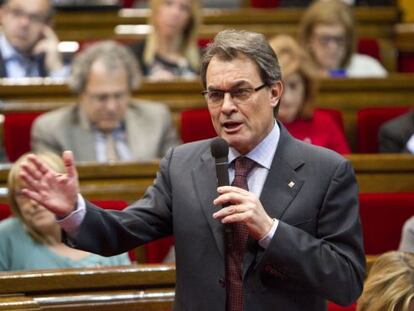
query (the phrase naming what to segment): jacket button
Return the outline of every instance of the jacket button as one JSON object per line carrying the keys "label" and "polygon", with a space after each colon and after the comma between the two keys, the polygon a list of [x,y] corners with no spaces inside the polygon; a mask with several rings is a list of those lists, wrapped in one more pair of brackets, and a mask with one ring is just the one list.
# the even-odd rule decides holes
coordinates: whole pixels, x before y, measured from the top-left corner
{"label": "jacket button", "polygon": [[218,283],[219,281],[219,285],[223,288],[225,288],[226,284],[225,279],[221,278],[219,278]]}

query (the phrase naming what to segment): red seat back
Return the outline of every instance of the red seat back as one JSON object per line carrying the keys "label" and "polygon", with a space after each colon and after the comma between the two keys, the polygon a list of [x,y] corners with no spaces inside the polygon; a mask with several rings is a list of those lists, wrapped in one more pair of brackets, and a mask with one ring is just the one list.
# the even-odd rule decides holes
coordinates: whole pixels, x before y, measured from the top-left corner
{"label": "red seat back", "polygon": [[180,126],[181,134],[181,138],[184,143],[204,139],[211,138],[217,136],[211,121],[210,115],[208,109],[194,109],[183,111],[181,114],[181,128]]}
{"label": "red seat back", "polygon": [[329,302],[328,305],[328,311],[355,311],[356,309],[356,304],[352,304],[352,305],[344,307],[337,305],[331,302]]}
{"label": "red seat back", "polygon": [[12,214],[10,208],[8,204],[1,204],[0,202],[0,220],[6,219],[8,217]]}
{"label": "red seat back", "polygon": [[357,114],[357,121],[358,143],[358,152],[363,153],[375,153],[379,151],[378,132],[380,127],[383,123],[404,113],[410,109],[407,107],[379,107],[377,108],[364,108],[359,110]]}
{"label": "red seat back", "polygon": [[382,62],[381,48],[380,47],[378,40],[375,38],[359,38],[357,44],[357,49],[358,53],[368,55],[376,59],[380,62]]}
{"label": "red seat back", "polygon": [[164,259],[168,253],[170,249],[174,244],[174,238],[172,237],[166,237],[146,244],[145,247],[145,252],[146,262],[149,263],[162,263]]}
{"label": "red seat back", "polygon": [[27,152],[31,150],[30,140],[32,123],[42,112],[26,112],[22,113],[18,112],[11,112],[5,114],[4,126],[4,138],[5,150],[8,157],[10,161],[14,162],[22,155]]}
{"label": "red seat back", "polygon": [[414,193],[360,193],[360,213],[363,231],[365,250],[366,254],[373,255],[381,254],[387,251],[399,249],[398,248],[401,237],[401,233],[404,222],[409,218],[414,215]]}
{"label": "red seat back", "polygon": [[[96,205],[104,209],[122,210],[129,205],[127,203],[126,201],[114,200],[92,200],[91,202]],[[128,253],[129,257],[132,262],[136,261],[136,254],[135,249],[131,249]]]}
{"label": "red seat back", "polygon": [[280,2],[280,0],[251,0],[250,3],[251,3],[251,7],[256,8],[275,8],[279,6]]}

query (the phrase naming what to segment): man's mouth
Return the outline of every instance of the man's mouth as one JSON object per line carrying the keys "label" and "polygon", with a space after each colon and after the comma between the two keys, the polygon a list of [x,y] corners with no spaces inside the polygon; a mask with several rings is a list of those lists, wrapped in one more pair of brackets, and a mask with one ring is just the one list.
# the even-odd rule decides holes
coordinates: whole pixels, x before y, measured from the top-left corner
{"label": "man's mouth", "polygon": [[230,121],[226,121],[222,123],[222,126],[226,132],[235,132],[239,130],[242,126],[243,124],[242,122]]}

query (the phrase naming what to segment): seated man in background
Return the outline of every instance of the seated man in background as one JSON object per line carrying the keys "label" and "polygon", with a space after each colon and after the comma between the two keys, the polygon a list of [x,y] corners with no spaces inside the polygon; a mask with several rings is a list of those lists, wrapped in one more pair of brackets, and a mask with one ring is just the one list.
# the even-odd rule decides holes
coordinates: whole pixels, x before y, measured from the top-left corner
{"label": "seated man in background", "polygon": [[65,107],[47,113],[36,119],[32,129],[32,149],[36,151],[48,150],[60,154],[65,150],[72,150],[77,161],[96,161],[101,162],[139,160],[149,160],[163,156],[169,148],[178,144],[177,134],[173,126],[170,113],[166,106],[158,103],[132,101],[130,97],[132,91],[137,85],[140,79],[139,69],[136,60],[126,47],[111,41],[106,41],[94,45],[77,56],[74,60],[72,71],[69,81],[69,86],[79,97],[78,104]]}
{"label": "seated man in background", "polygon": [[69,68],[64,65],[62,56],[58,50],[58,45],[59,41],[56,35],[50,26],[53,10],[50,1],[46,0],[6,0],[2,6],[1,11],[2,33],[0,36],[0,77],[18,78],[31,77],[47,77],[62,78],[67,76],[69,72]]}
{"label": "seated man in background", "polygon": [[[10,170],[8,178],[8,197],[10,207],[15,217],[10,217],[0,222],[0,271],[8,271],[61,268],[80,267],[106,266],[113,265],[125,265],[130,263],[127,253],[111,257],[105,257],[74,249],[67,246],[61,241],[61,231],[54,215],[44,207],[22,194],[21,190],[25,184],[19,176],[22,162],[27,158],[27,154],[19,158],[13,165]],[[44,153],[39,155],[49,167],[56,169],[59,172],[64,172],[64,165],[62,159],[58,156],[52,153]]]}
{"label": "seated man in background", "polygon": [[385,123],[380,127],[379,134],[379,146],[380,152],[389,153],[409,153],[414,154],[414,110],[411,111],[395,118]]}

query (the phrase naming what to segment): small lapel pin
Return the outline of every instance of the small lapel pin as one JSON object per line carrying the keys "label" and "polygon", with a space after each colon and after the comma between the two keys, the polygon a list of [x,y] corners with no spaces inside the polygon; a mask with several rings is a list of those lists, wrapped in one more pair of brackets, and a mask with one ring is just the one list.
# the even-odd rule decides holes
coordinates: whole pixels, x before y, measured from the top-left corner
{"label": "small lapel pin", "polygon": [[292,181],[291,180],[288,184],[289,187],[292,188],[294,187],[295,183]]}

